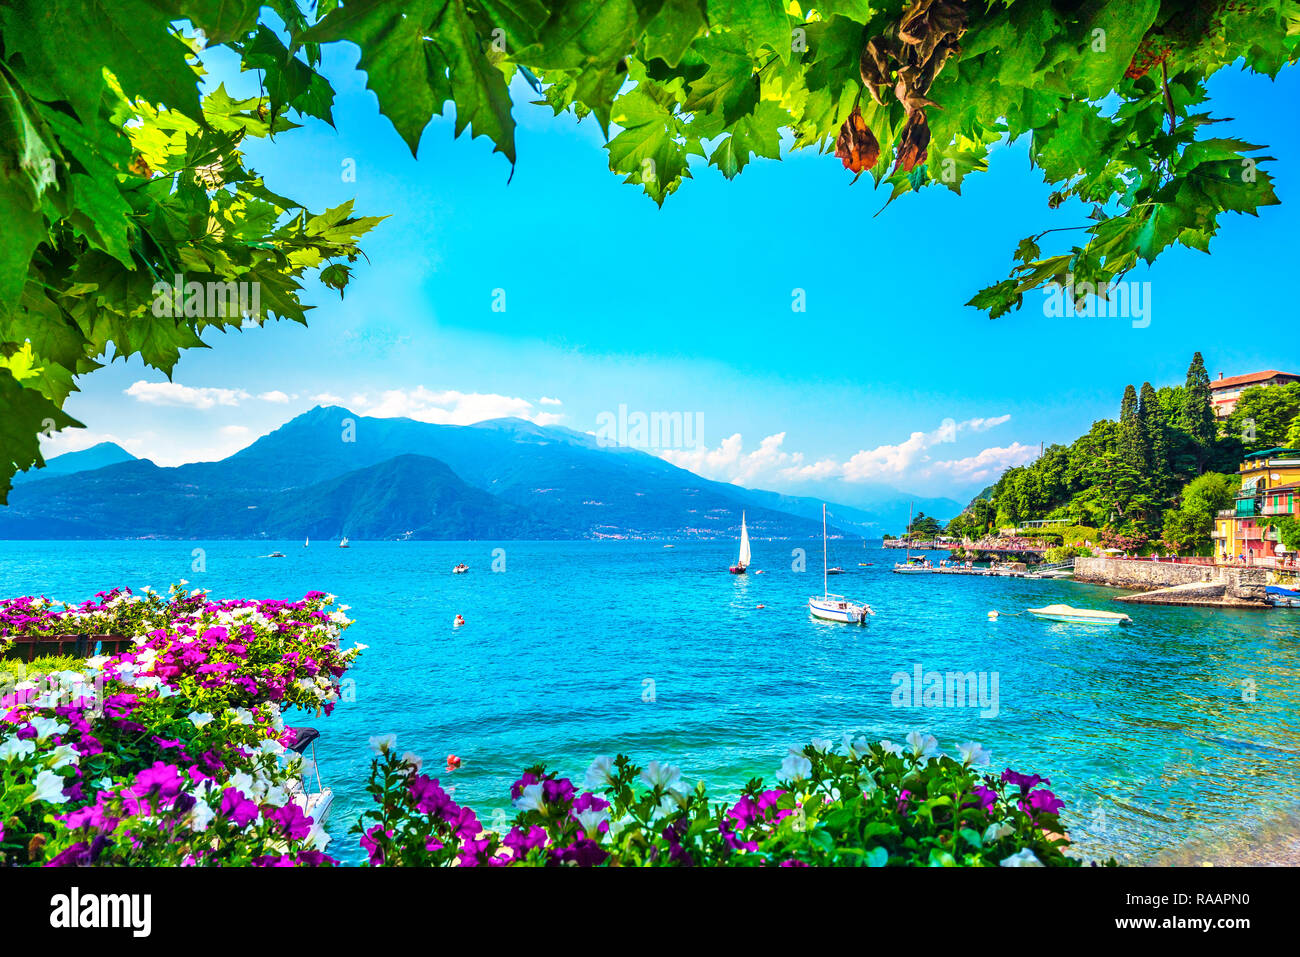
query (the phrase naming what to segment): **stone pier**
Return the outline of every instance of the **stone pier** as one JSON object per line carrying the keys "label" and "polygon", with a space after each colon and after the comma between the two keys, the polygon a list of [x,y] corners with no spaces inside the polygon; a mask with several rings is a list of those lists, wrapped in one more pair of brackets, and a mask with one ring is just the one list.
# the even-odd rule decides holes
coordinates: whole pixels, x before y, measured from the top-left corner
{"label": "stone pier", "polygon": [[1074,580],[1140,591],[1137,595],[1119,596],[1116,600],[1136,603],[1265,609],[1269,607],[1265,599],[1266,570],[1261,568],[1196,565],[1128,559],[1078,558],[1075,562]]}

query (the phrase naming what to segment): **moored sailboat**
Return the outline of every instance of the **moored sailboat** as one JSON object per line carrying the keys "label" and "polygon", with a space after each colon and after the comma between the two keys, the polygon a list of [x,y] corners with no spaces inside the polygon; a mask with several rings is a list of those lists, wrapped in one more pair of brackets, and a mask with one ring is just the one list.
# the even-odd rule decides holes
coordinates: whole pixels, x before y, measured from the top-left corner
{"label": "moored sailboat", "polygon": [[823,504],[823,553],[824,591],[823,596],[810,596],[808,603],[810,613],[817,618],[835,622],[864,624],[868,615],[874,616],[874,612],[868,604],[854,602],[840,595],[833,595],[828,592],[826,580],[828,574],[826,536],[826,510]]}
{"label": "moored sailboat", "polygon": [[344,536],[341,540],[338,546],[340,548],[350,548],[348,536]]}
{"label": "moored sailboat", "polygon": [[751,561],[751,552],[745,519],[745,514],[742,510],[742,520],[738,562],[729,568],[731,574],[744,574]]}

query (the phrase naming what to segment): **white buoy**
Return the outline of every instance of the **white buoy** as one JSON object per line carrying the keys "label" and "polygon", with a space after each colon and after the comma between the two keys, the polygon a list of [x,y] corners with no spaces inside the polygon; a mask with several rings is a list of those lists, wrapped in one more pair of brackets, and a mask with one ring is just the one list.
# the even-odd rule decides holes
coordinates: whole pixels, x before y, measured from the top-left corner
{"label": "white buoy", "polygon": [[991,620],[996,620],[999,616],[999,612],[995,610],[988,611],[988,618]]}

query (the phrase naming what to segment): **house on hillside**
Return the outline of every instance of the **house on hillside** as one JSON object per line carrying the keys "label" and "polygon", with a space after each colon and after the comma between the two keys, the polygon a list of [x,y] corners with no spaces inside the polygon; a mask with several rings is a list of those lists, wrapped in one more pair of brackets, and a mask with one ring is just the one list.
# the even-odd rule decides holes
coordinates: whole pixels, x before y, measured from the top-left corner
{"label": "house on hillside", "polygon": [[1278,530],[1268,526],[1268,519],[1276,517],[1289,517],[1300,520],[1300,449],[1277,448],[1248,454],[1239,470],[1242,483],[1233,508],[1218,512],[1212,537],[1215,543],[1215,555],[1221,560],[1254,562],[1260,559],[1274,559],[1280,555]]}
{"label": "house on hillside", "polygon": [[1286,373],[1275,370],[1266,370],[1224,378],[1221,372],[1218,379],[1211,382],[1212,405],[1217,417],[1222,418],[1227,416],[1232,412],[1245,389],[1260,386],[1280,386],[1295,382],[1300,382],[1300,375]]}

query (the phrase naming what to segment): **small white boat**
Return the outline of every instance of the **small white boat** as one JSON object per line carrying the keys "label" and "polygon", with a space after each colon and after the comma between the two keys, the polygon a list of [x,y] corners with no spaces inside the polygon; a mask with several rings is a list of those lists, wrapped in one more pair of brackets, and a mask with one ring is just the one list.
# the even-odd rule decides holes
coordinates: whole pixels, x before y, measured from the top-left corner
{"label": "small white boat", "polygon": [[461,562],[452,569],[452,574],[463,574],[469,571],[469,566]]}
{"label": "small white boat", "polygon": [[822,596],[812,596],[809,600],[809,610],[814,617],[830,621],[854,624],[865,624],[867,616],[875,614],[869,605],[856,603],[842,596],[827,593]]}
{"label": "small white boat", "polygon": [[284,554],[278,551],[274,551],[266,557],[273,558],[282,558],[286,557]]}
{"label": "small white boat", "polygon": [[907,538],[906,559],[904,563],[895,563],[893,571],[897,573],[908,574],[922,574],[930,571],[929,563],[921,558],[913,558],[910,554],[910,538],[914,517],[914,508],[910,502],[909,509],[909,520],[907,532]]}
{"label": "small white boat", "polygon": [[824,620],[836,622],[864,625],[868,615],[874,616],[874,612],[869,605],[852,601],[843,596],[830,594],[827,589],[826,578],[829,573],[827,566],[826,531],[826,520],[825,507],[823,504],[823,554],[824,592],[823,596],[810,596],[808,603],[809,610],[812,616]]}
{"label": "small white boat", "polygon": [[1267,585],[1266,590],[1266,599],[1270,605],[1275,607],[1300,608],[1300,591],[1295,590],[1276,585]]}
{"label": "small white boat", "polygon": [[350,547],[348,537],[344,536],[337,547],[341,548],[346,548]]}
{"label": "small white boat", "polygon": [[662,547],[665,549],[671,549],[675,547],[675,545],[671,544],[664,544]]}
{"label": "small white boat", "polygon": [[[332,789],[322,785],[316,756],[315,743],[320,733],[312,728],[298,727],[292,729],[295,733],[295,741],[289,745],[289,750],[299,755],[303,761],[297,777],[290,780],[286,789],[291,800],[301,808],[305,816],[313,820],[309,837],[314,840],[318,849],[323,849],[331,839],[325,828],[332,808],[333,794]],[[311,789],[311,775],[315,775],[315,790]],[[309,745],[311,749],[310,759],[305,752]]]}
{"label": "small white boat", "polygon": [[729,568],[731,574],[744,574],[751,561],[751,552],[745,519],[745,514],[742,510],[742,522],[740,540],[739,554],[737,563]]}
{"label": "small white boat", "polygon": [[1131,623],[1132,619],[1128,615],[1114,612],[1085,609],[1078,609],[1062,604],[1054,604],[1040,608],[1028,608],[1027,612],[1040,619],[1082,624],[1115,625]]}
{"label": "small white boat", "polygon": [[304,548],[305,548],[309,547],[310,541],[308,536],[305,540],[304,544]]}
{"label": "small white boat", "polygon": [[894,573],[909,574],[922,574],[930,572],[932,569],[923,558],[909,558],[907,562],[903,563],[896,563],[893,569]]}

